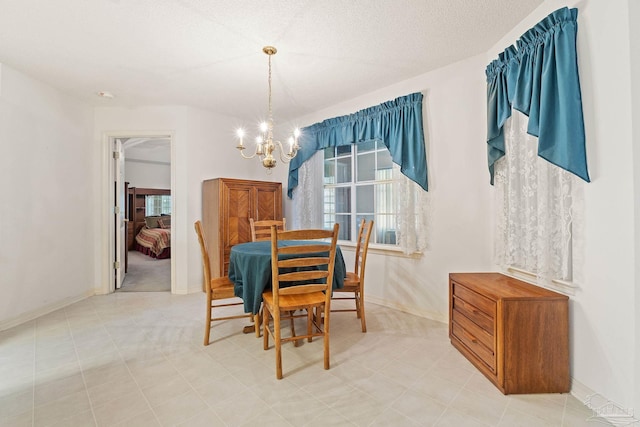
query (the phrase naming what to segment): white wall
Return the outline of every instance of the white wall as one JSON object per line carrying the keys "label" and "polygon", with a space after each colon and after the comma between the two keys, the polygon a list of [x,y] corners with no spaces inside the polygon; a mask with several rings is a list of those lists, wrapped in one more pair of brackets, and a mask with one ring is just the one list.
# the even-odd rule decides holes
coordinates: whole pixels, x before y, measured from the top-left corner
{"label": "white wall", "polygon": [[171,185],[171,165],[159,162],[154,162],[134,160],[129,160],[125,158],[125,181],[129,182],[130,187],[150,188],[161,189],[170,189]]}
{"label": "white wall", "polygon": [[[386,88],[299,119],[301,125],[306,126],[325,119],[351,113],[409,93],[420,92],[424,93],[423,110],[429,174],[430,224],[429,248],[417,259],[394,255],[370,253],[367,265],[367,299],[442,321],[448,320],[448,273],[453,272],[484,271],[491,269],[491,210],[492,202],[486,158],[486,117],[484,71],[485,57],[476,57]],[[352,265],[353,252],[344,251],[348,267]]]}
{"label": "white wall", "polygon": [[[586,131],[588,163],[592,182],[585,186],[586,221],[585,240],[585,280],[571,300],[570,311],[571,339],[571,373],[575,380],[574,391],[597,392],[628,408],[634,405],[640,410],[639,393],[634,377],[640,367],[640,356],[636,342],[638,338],[638,300],[634,289],[638,280],[634,266],[636,246],[636,220],[634,196],[634,153],[632,141],[630,43],[630,22],[627,7],[636,0],[615,0],[607,1],[583,0],[567,2],[578,8],[578,57]],[[547,15],[568,3],[554,0],[548,0],[510,33],[497,43],[489,53],[487,62]],[[636,171],[640,163],[635,162]]]}
{"label": "white wall", "polygon": [[[595,391],[627,407],[640,407],[640,362],[638,330],[640,296],[634,291],[638,280],[634,263],[639,257],[635,250],[639,240],[636,223],[634,179],[640,170],[640,155],[632,149],[632,123],[638,123],[639,88],[631,93],[630,24],[639,12],[635,5],[629,18],[629,6],[635,0],[617,0],[609,2],[583,0],[571,2],[579,7],[578,55],[586,126],[588,160],[592,182],[586,186],[586,214],[585,280],[570,301],[571,347],[571,372],[574,379],[573,392],[580,397]],[[486,65],[530,28],[550,13],[567,4],[554,0],[548,0],[501,40],[485,55],[465,61],[301,118],[299,122],[305,126],[328,118],[350,113],[414,91],[422,91],[425,95],[427,149],[432,217],[430,249],[419,260],[373,255],[367,274],[367,298],[442,320],[446,320],[447,272],[496,269],[492,264],[492,195],[486,163],[486,85],[483,74]],[[636,72],[640,63],[636,45],[633,58]],[[632,110],[636,120],[632,122]]]}
{"label": "white wall", "polygon": [[[640,26],[636,24],[640,21],[640,2],[634,1],[629,1],[629,19],[631,64],[630,75],[637,77],[631,79],[632,117],[632,138],[634,173],[634,197],[635,201],[634,214],[635,231],[634,236],[634,259],[635,269],[634,273],[635,303],[634,312],[635,316],[634,351],[636,361],[640,356],[640,338],[638,338],[638,331],[640,327],[640,292],[636,290],[640,288],[640,241],[640,204],[640,82],[637,78],[640,74]],[[635,373],[633,383],[635,384],[633,405],[636,409],[637,414],[640,410],[640,365],[637,361],[635,365]]]}
{"label": "white wall", "polygon": [[[245,179],[275,180],[276,174],[266,176],[263,168],[257,164],[257,160],[243,160],[235,148],[233,123],[234,119],[194,108],[179,106],[162,107],[122,108],[97,108],[95,114],[95,145],[103,144],[102,134],[110,132],[159,134],[168,133],[173,134],[172,149],[173,184],[172,189],[174,211],[172,221],[172,255],[173,293],[184,293],[202,291],[202,271],[200,253],[193,225],[196,220],[201,218],[201,184],[203,180],[220,177],[229,177]],[[103,199],[110,189],[103,177],[108,174],[108,152],[100,150],[98,162],[102,163],[101,174],[104,181],[97,194]],[[108,273],[108,263],[104,262],[108,254],[104,252],[97,255],[96,262],[104,265],[100,273],[103,285],[101,291],[109,286],[103,282]],[[109,217],[102,215],[96,226],[102,230],[102,241],[107,241],[109,237],[105,229]],[[103,203],[101,210],[108,213],[108,206]]]}
{"label": "white wall", "polygon": [[93,123],[92,108],[69,98],[60,92],[5,65],[1,65],[0,82],[0,180],[3,200],[0,204],[0,288],[0,330],[93,294],[94,260],[91,255],[95,241],[94,237],[92,199],[93,195],[92,148],[91,144]]}

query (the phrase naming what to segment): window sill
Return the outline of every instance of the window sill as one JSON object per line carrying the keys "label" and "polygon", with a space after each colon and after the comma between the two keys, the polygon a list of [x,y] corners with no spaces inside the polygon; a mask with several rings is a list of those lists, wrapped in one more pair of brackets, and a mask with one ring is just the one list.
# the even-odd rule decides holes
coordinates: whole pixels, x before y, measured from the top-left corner
{"label": "window sill", "polygon": [[[417,259],[422,257],[422,252],[419,252],[411,254],[405,254],[400,247],[392,246],[388,245],[374,244],[369,244],[369,253],[381,254],[382,255],[398,257],[404,258]],[[338,241],[338,244],[343,251],[354,252],[357,243],[349,241]]]}
{"label": "window sill", "polygon": [[535,274],[517,267],[509,266],[506,270],[505,274],[541,287],[549,289],[569,296],[574,295],[577,288],[579,287],[573,282],[568,282],[568,281],[552,279],[549,283],[540,283],[540,282]]}

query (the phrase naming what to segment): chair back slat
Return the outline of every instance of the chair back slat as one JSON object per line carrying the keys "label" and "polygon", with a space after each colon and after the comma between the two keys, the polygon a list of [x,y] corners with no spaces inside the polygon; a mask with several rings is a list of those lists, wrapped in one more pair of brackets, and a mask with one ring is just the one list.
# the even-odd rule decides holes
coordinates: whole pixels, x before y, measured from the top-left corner
{"label": "chair back slat", "polygon": [[302,295],[317,292],[324,291],[326,287],[325,285],[315,285],[300,285],[293,288],[289,287],[281,288],[280,291],[280,295]]}
{"label": "chair back slat", "polygon": [[359,227],[357,239],[354,273],[361,278],[364,274],[369,244],[373,226],[373,220],[367,221],[362,219]]}
{"label": "chair back slat", "polygon": [[249,219],[251,231],[252,241],[259,241],[270,240],[271,234],[271,226],[274,225],[278,226],[279,230],[283,231],[286,230],[286,219],[284,218],[281,220],[257,220],[257,221],[252,218]]}
{"label": "chair back slat", "polygon": [[291,295],[322,291],[326,293],[327,304],[329,304],[333,279],[338,230],[339,226],[335,224],[333,230],[322,230],[318,229],[304,230],[280,231],[276,225],[271,225],[272,277],[272,288],[275,304],[278,305],[279,295]]}
{"label": "chair back slat", "polygon": [[314,266],[327,265],[329,261],[328,257],[307,257],[303,258],[292,258],[280,260],[278,261],[278,265],[280,268],[295,267],[309,267]]}
{"label": "chair back slat", "polygon": [[299,282],[303,281],[310,280],[326,279],[328,275],[327,271],[319,270],[315,270],[311,271],[297,271],[289,273],[280,273],[279,278],[280,283],[285,282]]}

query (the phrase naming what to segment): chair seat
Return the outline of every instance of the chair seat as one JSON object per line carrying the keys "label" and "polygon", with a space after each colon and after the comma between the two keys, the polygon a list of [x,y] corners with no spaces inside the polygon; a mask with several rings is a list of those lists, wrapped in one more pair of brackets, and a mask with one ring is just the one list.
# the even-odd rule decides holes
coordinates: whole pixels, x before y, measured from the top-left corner
{"label": "chair seat", "polygon": [[228,277],[224,276],[225,277],[213,278],[211,280],[211,289],[214,299],[222,299],[233,298],[235,297],[234,288],[234,284],[230,281]]}
{"label": "chair seat", "polygon": [[[281,311],[290,311],[303,309],[309,307],[320,306],[324,304],[326,299],[323,292],[311,292],[313,293],[289,295],[279,295],[279,307]],[[263,292],[263,303],[268,305],[270,308],[274,306],[273,294],[271,291]]]}
{"label": "chair seat", "polygon": [[354,273],[352,272],[348,272],[347,271],[345,279],[344,277],[343,288],[341,289],[336,289],[336,291],[353,291],[354,288],[359,288],[360,284],[360,277]]}

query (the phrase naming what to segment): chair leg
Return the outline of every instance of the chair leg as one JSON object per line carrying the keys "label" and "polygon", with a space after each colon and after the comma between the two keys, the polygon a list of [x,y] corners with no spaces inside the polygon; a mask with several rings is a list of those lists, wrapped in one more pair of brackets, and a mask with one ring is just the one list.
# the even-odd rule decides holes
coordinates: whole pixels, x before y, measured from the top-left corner
{"label": "chair leg", "polygon": [[[289,311],[288,314],[290,318],[290,322],[291,334],[293,338],[296,334],[295,332],[294,317],[295,311]],[[298,347],[300,344],[300,340],[294,340],[293,342],[295,347]]]}
{"label": "chair leg", "polygon": [[312,324],[314,315],[314,311],[311,309],[307,309],[307,328],[308,342],[312,342],[312,337],[310,336],[312,332]]}
{"label": "chair leg", "polygon": [[259,338],[260,336],[260,330],[262,322],[261,323],[262,317],[262,308],[257,314],[253,315],[254,322],[255,332],[256,337]]}
{"label": "chair leg", "polygon": [[212,301],[210,297],[211,296],[208,296],[207,301],[207,315],[205,328],[204,341],[204,346],[208,346],[209,345],[210,337],[211,323],[213,322],[211,321],[212,315]]}
{"label": "chair leg", "polygon": [[269,332],[268,328],[269,324],[269,317],[270,313],[269,309],[265,306],[264,305],[262,310],[263,312],[263,346],[264,350],[268,350],[269,346]]}
{"label": "chair leg", "polygon": [[330,341],[329,339],[330,335],[329,324],[329,310],[325,309],[323,326],[324,338],[323,344],[324,354],[324,369],[326,370],[330,369],[330,350],[329,345]]}
{"label": "chair leg", "polygon": [[362,332],[365,333],[367,332],[365,315],[364,298],[363,292],[362,289],[359,293],[359,311],[361,322],[362,328]]}
{"label": "chair leg", "polygon": [[276,350],[276,376],[278,380],[283,378],[282,370],[281,343],[282,345],[281,337],[280,312],[276,311],[273,315],[274,321],[274,338]]}

